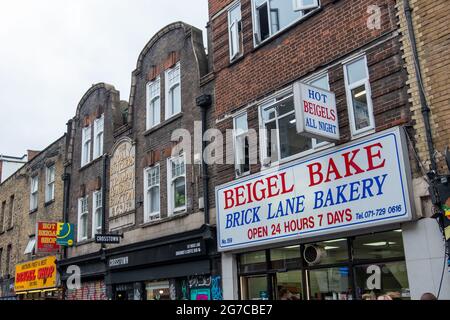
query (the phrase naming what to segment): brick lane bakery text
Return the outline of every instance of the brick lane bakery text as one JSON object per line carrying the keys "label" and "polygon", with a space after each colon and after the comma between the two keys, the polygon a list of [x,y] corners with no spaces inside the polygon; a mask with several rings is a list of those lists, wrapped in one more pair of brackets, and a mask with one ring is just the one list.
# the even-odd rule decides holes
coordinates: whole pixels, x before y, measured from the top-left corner
{"label": "brick lane bakery text", "polygon": [[220,244],[224,247],[289,237],[298,235],[318,232],[378,222],[391,219],[408,216],[409,212],[406,199],[407,194],[403,181],[405,174],[399,160],[401,152],[398,148],[400,136],[395,134],[386,136],[353,146],[340,148],[336,151],[302,163],[297,163],[277,171],[271,171],[265,175],[230,186],[218,191],[219,215],[219,230]]}

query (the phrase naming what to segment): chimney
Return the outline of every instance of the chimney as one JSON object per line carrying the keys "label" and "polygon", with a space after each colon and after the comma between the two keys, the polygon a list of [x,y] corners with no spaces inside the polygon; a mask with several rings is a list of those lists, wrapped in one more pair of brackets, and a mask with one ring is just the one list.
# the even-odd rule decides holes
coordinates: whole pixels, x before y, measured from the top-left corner
{"label": "chimney", "polygon": [[30,161],[37,156],[40,152],[41,151],[31,150],[27,150],[28,161]]}

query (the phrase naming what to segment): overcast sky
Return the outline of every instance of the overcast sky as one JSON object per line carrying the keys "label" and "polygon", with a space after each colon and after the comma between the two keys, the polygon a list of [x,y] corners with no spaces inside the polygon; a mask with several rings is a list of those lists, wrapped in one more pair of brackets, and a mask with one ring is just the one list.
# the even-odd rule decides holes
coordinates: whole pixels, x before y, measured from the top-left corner
{"label": "overcast sky", "polygon": [[167,24],[180,20],[198,27],[205,33],[205,26],[207,22],[207,0],[13,0],[0,0],[0,154],[19,156],[25,154],[27,149],[41,150],[64,134],[67,121],[74,116],[78,102],[93,83],[106,82],[115,86],[121,93],[121,99],[128,101],[131,81],[131,73],[135,67],[139,53],[154,34]]}

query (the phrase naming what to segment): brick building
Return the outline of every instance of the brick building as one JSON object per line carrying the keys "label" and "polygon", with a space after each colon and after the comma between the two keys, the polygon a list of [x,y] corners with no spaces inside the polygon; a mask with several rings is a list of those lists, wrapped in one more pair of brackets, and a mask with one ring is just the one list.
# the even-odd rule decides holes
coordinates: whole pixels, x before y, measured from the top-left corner
{"label": "brick building", "polygon": [[[428,208],[422,211],[423,219],[417,223],[417,230],[431,230],[427,232],[421,232],[421,236],[416,239],[417,242],[428,243],[428,249],[419,250],[411,257],[410,270],[416,274],[421,274],[421,289],[437,293],[440,282],[442,264],[445,249],[440,239],[432,242],[430,232],[435,233],[437,228],[434,219],[430,219],[434,213],[430,208],[430,195],[427,174],[432,171],[440,175],[445,175],[449,173],[445,159],[445,149],[449,144],[448,115],[449,95],[449,80],[450,62],[448,61],[450,32],[448,28],[448,16],[450,9],[446,1],[397,1],[397,7],[398,23],[402,36],[401,40],[405,64],[408,74],[408,80],[411,116],[414,130],[414,149],[422,170],[416,170],[413,181],[416,197],[421,199],[422,206],[417,205],[418,209]],[[448,277],[443,277],[441,296],[448,299]]]}
{"label": "brick building", "polygon": [[[66,165],[67,179],[67,221],[77,225],[77,237],[75,246],[67,249],[65,258],[58,263],[64,280],[70,276],[67,270],[72,264],[81,268],[82,287],[76,291],[67,287],[66,299],[129,299],[133,300],[215,298],[220,294],[220,283],[214,227],[210,225],[205,212],[201,163],[194,163],[194,149],[183,145],[183,140],[175,130],[182,128],[188,139],[201,124],[202,116],[201,109],[197,104],[197,97],[204,95],[203,106],[210,100],[211,84],[207,77],[209,66],[200,30],[181,22],[177,22],[164,27],[149,41],[139,56],[136,69],[132,75],[132,84],[129,103],[120,101],[119,93],[112,87],[104,84],[95,85],[85,94],[78,107],[76,115],[68,124],[69,145]],[[99,244],[95,242],[95,234],[113,234],[123,236],[119,244]]]}
{"label": "brick building", "polygon": [[64,171],[64,164],[66,138],[64,135],[41,152],[34,152],[29,161],[7,179],[0,184],[0,202],[1,206],[0,217],[0,271],[1,283],[0,298],[16,298],[27,299],[32,298],[39,299],[45,296],[49,298],[59,296],[59,291],[50,291],[46,293],[41,290],[36,290],[32,293],[14,291],[14,280],[16,268],[18,264],[32,261],[49,256],[60,256],[61,252],[44,252],[36,247],[36,226],[38,222],[62,222],[63,198],[63,182],[61,178]]}
{"label": "brick building", "polygon": [[[225,299],[285,299],[291,297],[303,299],[362,299],[389,293],[403,299],[417,299],[425,291],[437,292],[439,276],[429,268],[421,271],[419,265],[432,261],[430,255],[442,264],[444,253],[437,224],[432,218],[429,200],[423,196],[424,186],[408,176],[418,176],[419,167],[413,146],[423,134],[417,130],[418,117],[410,100],[410,71],[404,59],[400,1],[386,0],[322,1],[209,0],[209,14],[212,45],[211,49],[215,87],[215,127],[223,132],[234,129],[232,141],[226,141],[235,164],[216,165],[216,211],[218,227],[218,246],[221,251]],[[332,92],[335,96],[340,139],[326,142],[317,135],[313,137],[297,134],[299,101],[308,101],[293,91],[299,81],[312,92]],[[382,140],[392,135],[397,136],[396,149],[388,153],[376,171],[386,170],[386,177],[403,176],[391,192],[380,189],[377,196],[372,193],[358,195],[356,189],[345,199],[342,191],[347,187],[367,182],[374,177],[354,167],[345,150],[358,153],[357,147],[375,141],[388,150]],[[305,195],[296,198],[296,205],[280,192],[291,182],[294,191]],[[305,214],[298,221],[288,217],[284,210],[293,211],[294,206],[297,210],[293,215]],[[324,119],[329,116],[322,111],[310,108],[303,112],[314,112]],[[282,205],[285,200],[287,208],[280,207],[275,215],[271,210],[272,206]],[[401,166],[391,171],[385,165],[398,162]],[[344,210],[349,214],[346,219],[335,219]],[[328,174],[318,171],[328,161]],[[324,189],[329,192],[326,201],[321,203]],[[312,181],[309,186],[301,187],[303,179]],[[423,272],[427,273],[427,281],[418,280]],[[422,22],[421,28],[438,29]],[[417,244],[434,250],[417,250]],[[321,189],[316,189],[313,178],[320,182]],[[333,181],[349,182],[336,187]],[[331,194],[335,187],[338,192],[336,198]],[[339,154],[346,160],[339,165]],[[448,279],[444,278],[444,288],[448,287]],[[403,198],[403,205],[394,204]],[[352,177],[353,168],[359,176]],[[347,167],[343,175],[340,166]],[[290,223],[298,223],[295,230]],[[254,129],[257,137],[249,134]],[[343,205],[350,199],[353,204]],[[327,215],[328,221],[321,221]]]}

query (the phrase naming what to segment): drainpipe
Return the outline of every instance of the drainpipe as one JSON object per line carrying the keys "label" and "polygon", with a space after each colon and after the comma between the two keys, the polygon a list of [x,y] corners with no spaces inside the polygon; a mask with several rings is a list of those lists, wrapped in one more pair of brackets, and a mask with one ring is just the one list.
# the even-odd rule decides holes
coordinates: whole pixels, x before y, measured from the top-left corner
{"label": "drainpipe", "polygon": [[105,234],[106,232],[106,188],[107,170],[108,160],[109,158],[107,154],[104,154],[103,159],[102,181],[102,233]]}
{"label": "drainpipe", "polygon": [[[67,167],[64,167],[64,172],[62,177],[64,189],[63,190],[63,220],[66,223],[70,222],[69,221],[69,211],[70,203],[69,198],[71,177],[69,173],[68,172]],[[67,259],[67,247],[63,247],[63,259]]]}
{"label": "drainpipe", "polygon": [[[66,166],[64,166],[64,172],[62,176],[63,184],[63,221],[66,223],[70,222],[69,221],[69,205],[70,184],[71,178],[70,174],[69,174]],[[65,260],[67,259],[67,247],[65,246],[64,245],[62,255],[62,259]],[[66,286],[62,284],[63,297],[65,297],[66,293]],[[59,270],[60,275],[63,274],[63,270],[58,268]]]}
{"label": "drainpipe", "polygon": [[[107,188],[106,184],[107,172],[108,161],[109,159],[108,154],[104,154],[103,157],[102,183],[102,234],[107,234],[106,225],[106,192]],[[101,260],[103,260],[105,264],[105,279],[106,295],[108,300],[113,300],[112,292],[110,272],[109,268],[108,261],[106,254],[106,245],[101,243]]]}
{"label": "drainpipe", "polygon": [[209,201],[209,197],[208,184],[209,180],[208,171],[208,167],[205,161],[203,154],[206,147],[206,141],[204,141],[203,136],[207,129],[207,112],[208,108],[212,105],[212,99],[211,95],[205,95],[207,94],[197,97],[196,102],[197,106],[201,108],[202,126],[202,156],[201,154],[202,162],[202,169],[203,191],[204,213],[204,221],[206,225],[210,225]]}
{"label": "drainpipe", "polygon": [[428,148],[431,165],[431,170],[437,173],[437,165],[436,161],[434,157],[434,147],[431,129],[430,120],[430,109],[427,103],[424,90],[423,81],[417,49],[416,39],[414,29],[412,17],[412,10],[409,3],[409,0],[403,0],[404,11],[407,24],[408,34],[411,44],[414,62],[416,77],[416,79],[419,85],[419,95],[421,106],[421,110],[424,122],[425,128],[427,147]]}

